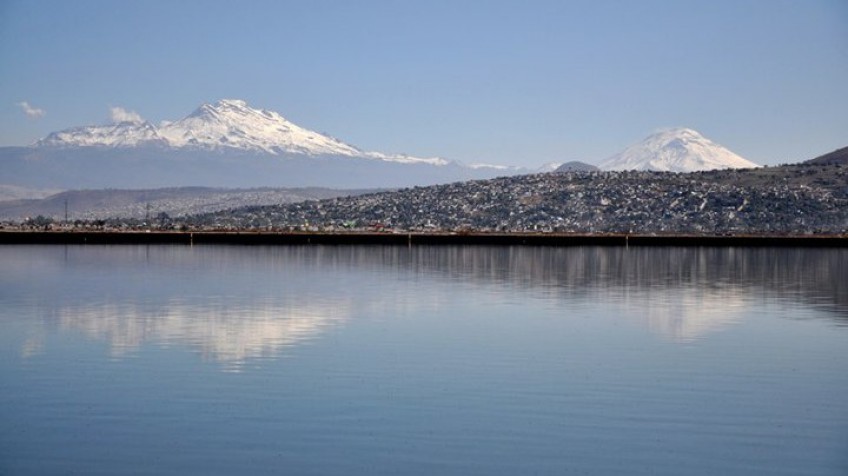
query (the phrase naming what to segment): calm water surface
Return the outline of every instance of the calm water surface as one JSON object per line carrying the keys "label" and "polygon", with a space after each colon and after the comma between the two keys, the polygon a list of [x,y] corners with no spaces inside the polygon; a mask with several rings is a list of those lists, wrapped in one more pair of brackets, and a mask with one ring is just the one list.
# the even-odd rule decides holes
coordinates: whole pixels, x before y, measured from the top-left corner
{"label": "calm water surface", "polygon": [[848,250],[826,249],[371,247],[182,247],[172,246],[70,247],[4,246],[0,256],[0,475],[59,474],[295,474],[299,475],[738,474],[846,475],[848,464]]}

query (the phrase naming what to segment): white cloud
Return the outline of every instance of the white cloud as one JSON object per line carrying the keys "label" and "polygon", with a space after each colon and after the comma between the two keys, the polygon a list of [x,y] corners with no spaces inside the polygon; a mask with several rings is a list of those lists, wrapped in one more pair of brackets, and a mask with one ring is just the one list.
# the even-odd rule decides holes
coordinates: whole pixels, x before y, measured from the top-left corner
{"label": "white cloud", "polygon": [[17,104],[28,117],[34,119],[40,118],[47,113],[42,109],[31,106],[27,101],[22,101],[17,103]]}
{"label": "white cloud", "polygon": [[116,123],[125,122],[140,123],[145,121],[139,114],[134,111],[127,110],[120,107],[111,107],[110,112],[111,120]]}

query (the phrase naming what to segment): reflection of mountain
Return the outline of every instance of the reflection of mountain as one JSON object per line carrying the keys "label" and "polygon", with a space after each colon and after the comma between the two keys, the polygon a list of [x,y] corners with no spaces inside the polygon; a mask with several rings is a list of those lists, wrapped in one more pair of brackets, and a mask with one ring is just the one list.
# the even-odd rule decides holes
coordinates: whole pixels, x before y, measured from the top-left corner
{"label": "reflection of mountain", "polygon": [[336,292],[311,284],[327,273],[326,267],[310,264],[310,252],[278,255],[281,250],[265,249],[162,247],[71,247],[0,247],[0,260],[5,272],[0,278],[2,294],[20,301],[28,309],[35,309],[42,319],[30,322],[31,329],[21,349],[22,357],[36,356],[47,348],[45,336],[52,330],[80,332],[89,337],[108,342],[113,356],[121,356],[145,346],[188,347],[231,370],[237,370],[255,359],[276,358],[288,348],[316,339],[329,328],[348,319],[357,293],[355,286],[332,285]]}
{"label": "reflection of mountain", "polygon": [[0,247],[0,258],[4,271],[0,278],[2,294],[38,308],[43,320],[21,350],[25,356],[39,353],[45,345],[44,334],[52,328],[77,331],[109,342],[115,356],[146,345],[185,345],[234,370],[255,359],[275,358],[288,347],[315,339],[330,326],[374,312],[411,312],[435,305],[440,307],[468,296],[507,296],[511,299],[539,300],[568,310],[572,304],[611,303],[622,319],[641,324],[673,342],[691,341],[721,329],[774,302],[815,308],[845,326],[848,318],[848,249],[717,248],[519,247],[408,247],[304,246],[282,247],[157,246],[99,247],[70,246],[66,247]]}
{"label": "reflection of mountain", "polygon": [[60,310],[60,324],[63,329],[80,330],[90,337],[109,340],[113,355],[122,355],[145,344],[156,343],[163,345],[180,344],[199,349],[204,358],[222,363],[230,370],[236,370],[249,360],[276,357],[283,348],[305,342],[320,334],[323,329],[345,319],[345,305],[338,303],[309,306],[287,306],[272,302],[255,304],[249,307],[233,307],[220,303],[209,305],[172,301],[163,306],[150,308],[133,303],[111,303],[64,308]]}

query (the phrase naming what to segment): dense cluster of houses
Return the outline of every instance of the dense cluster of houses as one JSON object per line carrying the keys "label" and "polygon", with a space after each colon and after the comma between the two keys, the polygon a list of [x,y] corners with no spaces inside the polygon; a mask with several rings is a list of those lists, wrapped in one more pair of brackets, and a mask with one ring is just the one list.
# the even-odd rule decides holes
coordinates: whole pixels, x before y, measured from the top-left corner
{"label": "dense cluster of houses", "polygon": [[537,174],[405,189],[399,191],[272,206],[253,207],[189,217],[180,222],[188,228],[329,231],[352,230],[401,231],[425,231],[638,233],[848,233],[848,166],[795,165],[760,169],[717,171],[683,174],[638,171],[618,172],[572,172]]}

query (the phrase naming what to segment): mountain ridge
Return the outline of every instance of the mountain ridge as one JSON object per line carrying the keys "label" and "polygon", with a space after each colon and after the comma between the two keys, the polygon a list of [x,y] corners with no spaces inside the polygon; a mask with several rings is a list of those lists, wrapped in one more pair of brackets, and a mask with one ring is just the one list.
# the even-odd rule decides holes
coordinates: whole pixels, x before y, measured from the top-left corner
{"label": "mountain ridge", "polygon": [[[286,187],[387,188],[426,185],[557,170],[562,164],[551,163],[535,169],[502,165],[469,164],[437,157],[426,158],[364,150],[338,139],[297,125],[275,111],[253,108],[240,99],[222,99],[212,103],[204,103],[178,121],[163,121],[157,126],[131,111],[113,107],[111,124],[74,127],[51,133],[31,146],[0,148],[2,171],[0,183],[31,188],[67,189],[90,188],[149,188],[195,186],[220,187]],[[758,167],[690,129],[678,128],[659,132],[615,155],[599,166],[606,170],[649,170],[686,172],[726,168]],[[592,169],[592,165],[580,164],[581,169]]]}

